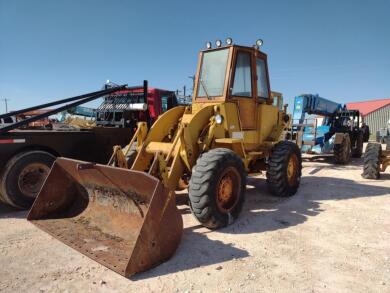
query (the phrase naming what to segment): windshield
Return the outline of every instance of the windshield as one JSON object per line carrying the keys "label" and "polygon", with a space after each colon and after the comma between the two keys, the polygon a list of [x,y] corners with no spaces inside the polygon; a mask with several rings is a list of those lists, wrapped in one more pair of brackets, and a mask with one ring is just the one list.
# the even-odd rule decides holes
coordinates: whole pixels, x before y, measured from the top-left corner
{"label": "windshield", "polygon": [[223,92],[226,70],[228,55],[228,49],[206,52],[203,55],[203,60],[200,75],[198,87],[198,97],[209,97],[222,96]]}

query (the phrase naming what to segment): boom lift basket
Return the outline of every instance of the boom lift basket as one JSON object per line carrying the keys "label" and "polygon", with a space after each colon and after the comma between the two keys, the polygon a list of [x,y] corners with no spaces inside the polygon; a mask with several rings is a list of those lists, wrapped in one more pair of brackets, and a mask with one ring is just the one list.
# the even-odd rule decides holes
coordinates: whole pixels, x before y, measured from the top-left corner
{"label": "boom lift basket", "polygon": [[181,216],[175,205],[175,194],[164,187],[158,179],[143,172],[135,171],[62,158],[57,158],[41,190],[30,211],[27,219],[40,228],[71,247],[122,275],[127,276],[147,270],[165,261],[171,257],[179,245],[183,229],[183,224]]}

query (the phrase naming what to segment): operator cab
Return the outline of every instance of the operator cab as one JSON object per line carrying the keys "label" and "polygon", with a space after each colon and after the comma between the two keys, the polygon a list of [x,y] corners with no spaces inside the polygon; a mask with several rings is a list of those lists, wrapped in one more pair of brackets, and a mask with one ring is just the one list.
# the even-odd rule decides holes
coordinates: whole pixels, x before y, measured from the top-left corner
{"label": "operator cab", "polygon": [[344,107],[344,108],[339,110],[330,121],[330,125],[335,132],[338,132],[342,130],[345,132],[346,131],[357,131],[359,130],[360,122],[360,112],[357,110],[349,110]]}
{"label": "operator cab", "polygon": [[274,100],[271,96],[267,60],[267,55],[259,50],[262,41],[258,40],[255,46],[251,47],[233,45],[231,39],[226,40],[227,45],[223,47],[220,41],[216,41],[217,48],[211,48],[211,43],[208,43],[207,49],[200,52],[199,61],[195,83],[194,96],[194,103],[203,103],[212,102],[231,101],[237,102],[240,112],[240,117],[243,129],[256,129],[256,121],[252,118],[256,116],[256,104],[262,103],[272,105]]}
{"label": "operator cab", "polygon": [[231,44],[225,46],[221,46],[214,49],[208,49],[200,52],[200,61],[198,66],[198,70],[195,93],[195,100],[201,100],[205,103],[205,99],[212,101],[218,101],[239,98],[255,98],[263,100],[270,99],[270,89],[268,76],[267,55],[263,53],[259,50],[259,46],[251,47],[240,46]]}

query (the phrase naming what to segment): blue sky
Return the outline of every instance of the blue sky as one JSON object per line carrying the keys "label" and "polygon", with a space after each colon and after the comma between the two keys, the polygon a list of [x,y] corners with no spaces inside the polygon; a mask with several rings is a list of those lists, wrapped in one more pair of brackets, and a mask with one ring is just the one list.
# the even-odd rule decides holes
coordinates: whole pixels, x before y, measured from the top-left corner
{"label": "blue sky", "polygon": [[[175,89],[192,85],[188,76],[195,73],[198,49],[203,49],[206,41],[232,37],[235,43],[251,46],[258,37],[264,40],[263,52],[268,53],[271,89],[282,92],[290,105],[294,96],[303,93],[318,93],[324,97],[343,102],[390,97],[390,1],[299,1],[227,1],[154,1],[50,0],[0,0],[0,98],[9,98],[9,109],[13,110],[63,97],[79,94],[99,89],[107,79],[120,83],[135,85],[141,84],[143,79],[148,79],[151,86]],[[5,111],[4,102],[0,102],[0,113]]]}

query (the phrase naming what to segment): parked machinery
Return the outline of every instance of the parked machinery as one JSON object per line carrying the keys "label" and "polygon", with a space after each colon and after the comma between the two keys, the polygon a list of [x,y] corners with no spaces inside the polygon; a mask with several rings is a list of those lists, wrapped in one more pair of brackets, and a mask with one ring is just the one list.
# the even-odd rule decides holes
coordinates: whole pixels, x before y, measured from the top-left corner
{"label": "parked machinery", "polygon": [[390,166],[390,139],[387,139],[386,150],[382,150],[382,145],[379,143],[368,143],[364,155],[364,163],[362,177],[368,179],[380,179],[380,173],[385,171],[388,166]]}
{"label": "parked machinery", "polygon": [[[175,203],[175,190],[188,184],[189,204],[193,214],[202,225],[211,229],[222,228],[237,219],[244,203],[247,173],[266,171],[267,181],[270,191],[277,196],[286,197],[295,194],[299,186],[301,174],[301,156],[297,144],[279,139],[289,119],[286,112],[273,105],[268,78],[267,55],[255,47],[234,46],[229,38],[225,47],[218,41],[215,50],[208,43],[208,49],[200,52],[192,106],[178,106],[161,115],[148,131],[146,123],[140,123],[135,135],[118,160],[124,168],[106,166],[62,158],[57,159],[28,216],[28,220],[70,246],[117,272],[126,276],[146,270],[161,263],[171,257],[180,243],[183,227],[182,219]],[[131,152],[135,152],[134,159],[124,159]],[[137,145],[135,151],[132,146],[135,141]]]}
{"label": "parked machinery", "polygon": [[383,127],[376,132],[376,141],[380,143],[385,143],[390,144],[390,118],[387,122],[387,125],[384,127]]}
{"label": "parked machinery", "polygon": [[[295,140],[300,147],[302,152],[318,154],[324,154],[333,153],[335,163],[342,164],[348,163],[351,157],[361,157],[362,153],[364,137],[362,129],[359,127],[360,123],[360,114],[358,110],[348,110],[340,104],[321,97],[317,95],[305,94],[296,97],[294,103],[292,133],[291,137]],[[306,118],[306,114],[313,114],[322,116],[322,123],[319,124],[317,118]]]}
{"label": "parked machinery", "polygon": [[67,114],[80,116],[88,118],[95,118],[95,114],[96,110],[93,108],[82,106],[78,106],[71,108],[63,112],[63,114]]}

